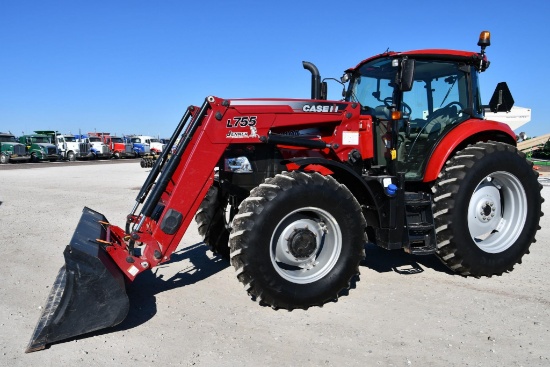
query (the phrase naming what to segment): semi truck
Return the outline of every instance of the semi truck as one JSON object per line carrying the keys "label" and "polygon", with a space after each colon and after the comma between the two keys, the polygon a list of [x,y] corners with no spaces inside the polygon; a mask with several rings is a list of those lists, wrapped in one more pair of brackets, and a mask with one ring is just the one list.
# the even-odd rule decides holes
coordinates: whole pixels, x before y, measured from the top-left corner
{"label": "semi truck", "polygon": [[51,138],[49,135],[34,133],[36,134],[32,134],[24,135],[19,137],[19,142],[25,145],[26,151],[30,156],[31,162],[48,161],[57,161],[61,159],[61,157],[56,146],[52,143]]}
{"label": "semi truck", "polygon": [[131,135],[126,137],[131,143],[133,147],[136,157],[142,157],[150,153],[151,153],[151,147],[148,141],[150,141],[150,137],[146,136],[136,135]]}
{"label": "semi truck", "polygon": [[62,160],[74,161],[78,159],[89,159],[93,157],[91,150],[91,146],[88,142],[80,141],[72,134],[62,134],[57,131],[51,130],[42,130],[38,131],[35,131],[35,133],[49,136],[52,143],[56,145]]}
{"label": "semi truck", "polygon": [[4,164],[10,162],[27,162],[30,160],[30,156],[26,150],[25,145],[18,142],[14,135],[10,133],[0,133],[0,164]]}
{"label": "semi truck", "polygon": [[91,159],[109,159],[111,156],[110,152],[107,146],[103,143],[102,139],[98,137],[81,134],[74,135],[76,140],[80,142],[90,144]]}
{"label": "semi truck", "polygon": [[135,158],[136,156],[132,143],[127,139],[123,137],[106,135],[105,140],[109,147],[112,153],[112,157],[116,159],[125,158]]}

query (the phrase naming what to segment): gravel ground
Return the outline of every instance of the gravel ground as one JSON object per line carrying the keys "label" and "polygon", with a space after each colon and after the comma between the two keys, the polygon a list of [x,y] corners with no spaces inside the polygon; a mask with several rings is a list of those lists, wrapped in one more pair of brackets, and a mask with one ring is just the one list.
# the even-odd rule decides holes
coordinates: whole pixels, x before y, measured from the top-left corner
{"label": "gravel ground", "polygon": [[[118,326],[54,345],[44,351],[28,354],[24,352],[58,271],[63,264],[63,249],[68,244],[85,205],[100,212],[116,225],[122,225],[149,170],[142,169],[136,161],[113,164],[106,161],[99,164],[47,164],[29,169],[0,169],[0,247],[5,261],[4,279],[0,287],[0,366],[150,366],[154,364],[184,366],[544,366],[550,365],[550,296],[549,292],[550,214],[542,218],[538,240],[514,271],[501,277],[477,279],[460,277],[451,273],[433,256],[424,257],[408,255],[399,251],[389,252],[368,244],[366,261],[361,265],[361,279],[349,295],[323,307],[289,312],[261,306],[249,299],[228,263],[215,257],[201,242],[193,223],[169,263],[140,275],[128,291],[132,305],[128,317]],[[543,211],[550,213],[550,188],[545,185]]]}

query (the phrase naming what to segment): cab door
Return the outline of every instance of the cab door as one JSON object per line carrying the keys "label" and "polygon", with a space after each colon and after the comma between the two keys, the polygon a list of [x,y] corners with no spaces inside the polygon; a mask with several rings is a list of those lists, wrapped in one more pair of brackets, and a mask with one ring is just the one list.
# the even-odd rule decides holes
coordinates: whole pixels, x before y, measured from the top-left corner
{"label": "cab door", "polygon": [[398,141],[398,171],[405,172],[406,180],[422,180],[428,159],[435,146],[442,137],[456,125],[470,117],[465,111],[470,105],[468,82],[469,73],[458,62],[434,61],[416,61],[414,81],[411,91],[403,92],[401,109],[407,118],[400,123]]}

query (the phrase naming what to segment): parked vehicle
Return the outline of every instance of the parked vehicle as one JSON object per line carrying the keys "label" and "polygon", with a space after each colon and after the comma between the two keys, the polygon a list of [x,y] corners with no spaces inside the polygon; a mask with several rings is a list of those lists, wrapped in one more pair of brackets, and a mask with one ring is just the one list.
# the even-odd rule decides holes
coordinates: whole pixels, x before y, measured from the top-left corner
{"label": "parked vehicle", "polygon": [[0,164],[4,164],[10,162],[28,162],[30,159],[30,155],[26,152],[25,145],[18,142],[13,134],[9,133],[0,133]]}
{"label": "parked vehicle", "polygon": [[150,145],[150,149],[151,153],[157,155],[161,153],[166,145],[166,144],[161,141],[160,139],[147,136],[143,136],[144,141]]}
{"label": "parked vehicle", "polygon": [[31,162],[48,161],[48,160],[53,162],[61,159],[57,148],[52,142],[50,136],[42,134],[31,134],[27,135],[19,136],[19,142],[25,145],[26,151],[31,157]]}
{"label": "parked vehicle", "polygon": [[81,142],[76,139],[74,135],[70,134],[60,134],[59,132],[51,130],[43,130],[41,131],[35,131],[35,133],[40,134],[48,135],[52,143],[53,143],[57,146],[58,152],[63,160],[74,161],[77,159],[88,159],[94,157],[90,150],[90,144],[86,142]]}
{"label": "parked vehicle", "polygon": [[83,135],[84,134],[78,134],[74,136],[78,141],[90,144],[90,151],[92,154],[92,159],[109,159],[111,156],[110,150],[100,137]]}
{"label": "parked vehicle", "polygon": [[113,157],[116,159],[123,158],[136,158],[136,153],[134,152],[133,145],[130,141],[122,137],[116,136],[105,135],[104,138],[110,149]]}
{"label": "parked vehicle", "polygon": [[149,142],[151,137],[145,136],[141,136],[133,135],[131,136],[126,137],[129,138],[131,143],[132,143],[134,152],[137,157],[141,157],[151,152],[151,148]]}
{"label": "parked vehicle", "polygon": [[[326,88],[314,64],[305,61],[302,66],[311,72],[311,99],[225,99],[208,95],[200,107],[190,106],[177,126],[167,146],[150,171],[122,228],[110,223],[103,215],[86,207],[65,253],[65,261],[26,351],[42,350],[46,344],[114,325],[124,320],[130,308],[124,284],[133,281],[139,274],[169,261],[195,215],[200,235],[213,250],[230,259],[236,275],[252,298],[275,309],[306,309],[330,302],[348,291],[358,276],[367,240],[386,250],[399,250],[418,255],[435,254],[451,270],[463,276],[494,277],[511,271],[529,251],[539,227],[542,200],[538,174],[516,146],[515,134],[507,124],[485,119],[479,88],[479,77],[490,65],[484,50],[490,45],[489,32],[482,32],[478,42],[481,52],[434,49],[403,52],[387,52],[368,58],[346,71],[341,81],[347,86],[343,100],[327,100]],[[499,84],[489,104],[492,112],[510,110],[513,104],[512,94]],[[182,137],[175,154],[167,158],[177,138]]]}

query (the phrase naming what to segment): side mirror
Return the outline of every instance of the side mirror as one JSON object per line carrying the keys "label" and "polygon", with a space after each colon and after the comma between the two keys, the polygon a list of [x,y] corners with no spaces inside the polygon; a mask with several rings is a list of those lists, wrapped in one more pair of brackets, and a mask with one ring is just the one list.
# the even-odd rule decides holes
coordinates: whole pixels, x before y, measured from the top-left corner
{"label": "side mirror", "polygon": [[514,100],[508,87],[506,82],[501,82],[497,84],[497,85],[489,103],[489,107],[492,113],[501,112],[509,112],[512,108],[514,104]]}
{"label": "side mirror", "polygon": [[328,94],[328,86],[326,82],[322,82],[321,84],[321,88],[320,97],[319,99],[323,100],[327,100]]}
{"label": "side mirror", "polygon": [[415,60],[407,59],[403,59],[401,65],[401,73],[399,85],[399,89],[404,92],[410,91],[412,89],[414,78]]}

